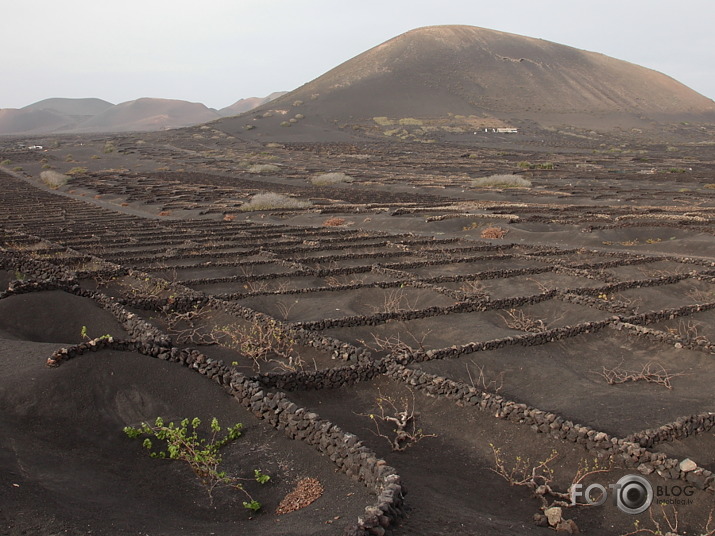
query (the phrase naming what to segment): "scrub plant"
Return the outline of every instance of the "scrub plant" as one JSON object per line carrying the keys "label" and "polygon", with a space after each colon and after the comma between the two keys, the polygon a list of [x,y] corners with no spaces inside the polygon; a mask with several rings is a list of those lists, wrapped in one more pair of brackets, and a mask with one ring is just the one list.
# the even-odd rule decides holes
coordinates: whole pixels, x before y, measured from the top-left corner
{"label": "scrub plant", "polygon": [[[166,425],[161,417],[157,417],[153,425],[144,422],[138,427],[127,426],[123,430],[129,438],[140,438],[144,436],[143,447],[149,450],[151,458],[182,460],[188,464],[206,491],[212,504],[214,490],[220,487],[229,487],[242,491],[248,500],[242,502],[244,507],[255,512],[261,508],[261,504],[252,497],[240,481],[248,479],[231,476],[218,468],[223,460],[219,450],[228,443],[237,439],[241,434],[242,424],[238,423],[227,428],[224,437],[219,439],[218,435],[222,430],[217,419],[213,418],[210,426],[212,433],[209,439],[199,437],[197,431],[201,423],[200,419],[196,417],[191,420],[185,418],[177,426],[173,421]],[[254,469],[254,479],[262,485],[270,480],[270,476],[263,473],[258,469]],[[165,450],[155,450],[152,438],[165,443]]]}

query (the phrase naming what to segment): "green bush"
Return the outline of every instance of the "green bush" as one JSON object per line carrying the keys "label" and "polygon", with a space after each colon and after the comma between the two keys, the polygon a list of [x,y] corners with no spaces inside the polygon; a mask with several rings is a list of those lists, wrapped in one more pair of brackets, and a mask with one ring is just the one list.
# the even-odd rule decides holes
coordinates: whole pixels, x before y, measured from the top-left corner
{"label": "green bush", "polygon": [[[223,459],[218,449],[241,436],[242,425],[238,423],[228,428],[225,436],[221,439],[216,438],[221,428],[216,418],[212,418],[211,427],[212,434],[210,439],[199,438],[197,430],[201,422],[199,418],[183,419],[177,426],[172,422],[166,425],[161,417],[157,417],[153,426],[143,422],[138,428],[127,426],[123,430],[129,438],[140,438],[145,435],[142,446],[150,451],[150,456],[156,458],[181,460],[188,464],[205,489],[212,503],[214,490],[219,487],[230,487],[242,491],[249,500],[243,502],[243,506],[253,511],[259,510],[261,506],[245,489],[240,481],[245,479],[229,476],[218,468]],[[253,478],[262,485],[271,479],[256,468]],[[165,449],[155,450],[151,437],[165,443]]]}
{"label": "green bush", "polygon": [[0,165],[9,165],[13,162],[9,159],[5,159],[0,162]]}
{"label": "green bush", "polygon": [[106,155],[107,154],[115,152],[116,148],[112,141],[108,141],[104,143],[103,151]]}
{"label": "green bush", "polygon": [[310,179],[312,184],[321,186],[338,184],[341,183],[349,183],[353,181],[352,177],[341,172],[332,172],[330,173],[326,173],[320,174],[315,176]]}
{"label": "green bush", "polygon": [[246,203],[240,207],[240,211],[254,211],[280,209],[295,209],[310,207],[310,202],[286,196],[282,194],[271,192],[256,194]]}
{"label": "green bush", "polygon": [[528,179],[515,175],[500,174],[496,175],[493,175],[489,177],[485,177],[474,179],[471,183],[471,187],[482,188],[487,188],[491,187],[500,188],[526,188],[531,187],[531,183]]}

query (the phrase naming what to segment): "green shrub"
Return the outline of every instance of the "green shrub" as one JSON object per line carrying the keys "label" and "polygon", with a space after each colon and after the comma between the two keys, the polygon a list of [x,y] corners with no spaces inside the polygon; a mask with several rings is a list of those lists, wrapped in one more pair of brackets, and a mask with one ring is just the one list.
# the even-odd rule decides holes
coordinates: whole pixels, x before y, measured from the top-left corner
{"label": "green shrub", "polygon": [[246,130],[252,130],[256,128],[256,126],[251,124],[248,124],[244,126],[245,131]]}
{"label": "green shrub", "polygon": [[45,184],[51,188],[55,189],[65,185],[69,181],[69,177],[63,174],[56,171],[48,170],[40,173],[40,178]]}
{"label": "green shrub", "polygon": [[290,127],[291,125],[292,124],[288,121],[282,121],[280,124],[280,126],[285,127]]}
{"label": "green shrub", "polygon": [[341,172],[332,172],[330,173],[326,173],[320,174],[315,176],[310,179],[312,184],[321,186],[338,184],[341,183],[349,183],[353,181],[352,177]]}
{"label": "green shrub", "polygon": [[491,187],[500,188],[526,188],[531,187],[531,183],[528,179],[515,175],[499,174],[497,175],[493,175],[489,177],[485,177],[474,179],[471,183],[471,187],[482,188],[487,188]]}
{"label": "green shrub", "polygon": [[[225,436],[221,439],[216,438],[221,428],[216,418],[212,418],[211,427],[212,434],[210,439],[199,438],[197,430],[201,422],[199,418],[183,419],[178,426],[171,422],[166,426],[162,418],[158,416],[153,426],[143,422],[138,428],[127,426],[123,430],[128,437],[133,438],[145,437],[142,444],[150,452],[150,456],[156,458],[181,460],[188,464],[205,489],[212,503],[214,490],[219,487],[230,487],[242,491],[249,500],[243,502],[244,507],[253,511],[259,510],[261,506],[248,492],[240,482],[245,479],[229,476],[218,468],[223,459],[218,449],[240,437],[242,427],[240,423],[228,428]],[[271,478],[256,468],[253,479],[263,485]],[[165,443],[165,450],[155,450],[151,437]]]}
{"label": "green shrub", "polygon": [[286,196],[282,194],[271,192],[256,194],[246,203],[240,207],[240,211],[254,211],[280,209],[295,209],[310,207],[310,202]]}
{"label": "green shrub", "polygon": [[104,145],[103,152],[106,154],[113,153],[116,149],[115,145],[111,141],[107,141]]}
{"label": "green shrub", "polygon": [[255,164],[251,166],[246,170],[250,173],[261,174],[269,174],[278,172],[280,170],[279,166],[272,164]]}
{"label": "green shrub", "polygon": [[9,165],[13,162],[9,159],[5,159],[0,162],[0,165]]}

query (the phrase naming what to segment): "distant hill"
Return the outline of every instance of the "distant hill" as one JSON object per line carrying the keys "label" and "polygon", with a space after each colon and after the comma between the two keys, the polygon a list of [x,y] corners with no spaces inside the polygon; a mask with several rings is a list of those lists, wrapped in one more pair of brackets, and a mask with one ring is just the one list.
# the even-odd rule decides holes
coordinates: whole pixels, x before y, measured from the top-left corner
{"label": "distant hill", "polygon": [[49,110],[71,116],[94,116],[114,106],[112,103],[96,98],[50,98],[28,105],[20,110]]}
{"label": "distant hill", "polygon": [[651,128],[661,123],[696,122],[715,123],[715,103],[664,74],[625,61],[543,40],[469,26],[435,26],[416,29],[396,37],[353,58],[297,89],[240,117],[221,120],[215,125],[233,134],[241,132],[248,137],[294,139],[322,136],[327,139],[359,134],[424,139],[452,133],[469,133],[480,128],[529,125],[554,126],[568,125],[595,130]]}
{"label": "distant hill", "polygon": [[115,132],[160,130],[193,125],[210,121],[220,117],[218,113],[199,103],[195,103],[179,100],[148,98],[141,98],[136,100],[125,102],[112,107],[78,125],[76,132]]}
{"label": "distant hill", "polygon": [[286,94],[288,92],[283,91],[281,92],[276,92],[272,93],[266,97],[254,97],[241,99],[229,106],[218,110],[218,113],[222,116],[234,116],[251,110],[259,106],[272,101]]}
{"label": "distant hill", "polygon": [[[150,131],[189,126],[209,122],[224,116],[238,114],[251,109],[251,102],[260,105],[286,92],[271,93],[267,98],[242,99],[233,105],[218,111],[208,108],[203,104],[171,99],[143,98],[114,105],[98,98],[50,98],[32,104],[20,109],[0,109],[0,135],[37,135],[59,133]],[[231,111],[235,106],[240,111]]]}

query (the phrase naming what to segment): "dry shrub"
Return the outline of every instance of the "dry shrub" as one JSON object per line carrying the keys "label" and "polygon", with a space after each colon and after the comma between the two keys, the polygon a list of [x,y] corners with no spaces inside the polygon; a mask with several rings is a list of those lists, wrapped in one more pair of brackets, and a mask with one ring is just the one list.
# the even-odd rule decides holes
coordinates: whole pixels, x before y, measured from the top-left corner
{"label": "dry shrub", "polygon": [[65,185],[69,180],[68,176],[53,170],[48,170],[40,173],[40,178],[45,184],[51,188],[55,189]]}
{"label": "dry shrub", "polygon": [[471,183],[471,187],[484,188],[492,187],[497,188],[526,188],[531,187],[531,182],[524,178],[516,175],[502,174],[474,179]]}
{"label": "dry shrub", "polygon": [[243,211],[254,211],[276,209],[295,209],[310,207],[310,202],[304,201],[281,194],[272,192],[256,194],[246,203],[239,208]]}
{"label": "dry shrub", "polygon": [[337,217],[333,217],[324,221],[322,225],[330,227],[335,227],[345,225],[346,221],[344,218]]}
{"label": "dry shrub", "polygon": [[251,166],[246,170],[250,173],[261,174],[267,174],[276,173],[281,170],[277,165],[271,164],[255,164]]}
{"label": "dry shrub", "polygon": [[481,238],[486,239],[502,239],[506,235],[508,231],[498,226],[491,226],[482,230],[481,235],[480,233]]}
{"label": "dry shrub", "polygon": [[352,177],[344,173],[340,172],[332,172],[330,173],[326,173],[320,174],[315,176],[310,179],[312,184],[321,186],[326,185],[331,185],[343,183],[349,183],[353,181]]}
{"label": "dry shrub", "polygon": [[227,214],[223,216],[223,221],[230,222],[235,220],[236,216],[232,214]]}

